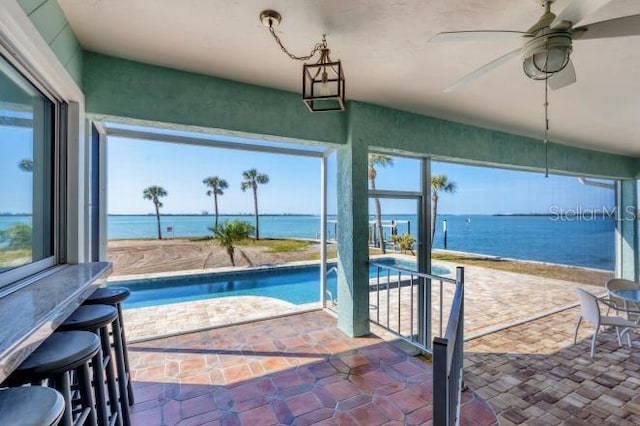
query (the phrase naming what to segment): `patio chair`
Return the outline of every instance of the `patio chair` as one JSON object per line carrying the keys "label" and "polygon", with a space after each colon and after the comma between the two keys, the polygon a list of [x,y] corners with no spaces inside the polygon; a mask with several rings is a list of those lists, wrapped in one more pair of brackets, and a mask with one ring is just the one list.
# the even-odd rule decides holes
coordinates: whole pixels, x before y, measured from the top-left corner
{"label": "patio chair", "polygon": [[595,352],[595,346],[599,331],[601,326],[613,326],[616,330],[618,344],[622,346],[621,336],[626,332],[629,347],[631,347],[631,339],[628,331],[633,328],[640,328],[640,324],[619,316],[610,316],[601,314],[600,307],[601,303],[617,310],[632,314],[640,314],[640,312],[623,308],[608,300],[599,299],[594,295],[580,288],[576,289],[581,306],[580,316],[577,323],[574,336],[574,344],[577,344],[577,334],[583,318],[596,325],[591,344],[591,357],[593,357]]}
{"label": "patio chair", "polygon": [[[618,278],[614,278],[606,281],[606,287],[609,293],[609,300],[613,302],[618,306],[623,306],[627,309],[631,309],[638,310],[638,306],[632,303],[614,296],[611,292],[615,290],[640,290],[640,283],[624,279]],[[610,306],[607,310],[607,316],[611,308]],[[628,319],[636,320],[639,318],[629,318]],[[633,306],[629,306],[630,303]]]}

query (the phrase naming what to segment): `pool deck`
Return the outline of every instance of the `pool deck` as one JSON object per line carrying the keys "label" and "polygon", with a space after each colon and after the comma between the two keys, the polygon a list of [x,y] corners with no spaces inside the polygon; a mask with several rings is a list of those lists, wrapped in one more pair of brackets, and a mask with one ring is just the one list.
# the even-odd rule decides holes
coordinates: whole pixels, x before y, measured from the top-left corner
{"label": "pool deck", "polygon": [[137,341],[165,336],[169,336],[246,322],[320,309],[320,303],[297,305],[274,298],[254,296],[233,296],[228,297],[137,308],[123,310],[128,340]]}
{"label": "pool deck", "polygon": [[[473,266],[465,266],[465,339],[477,337],[563,310],[577,305],[576,288],[583,288],[599,295],[605,293],[604,288],[553,279]],[[319,303],[297,305],[274,298],[255,296],[232,296],[220,298],[124,310],[128,338],[133,341],[195,331],[237,323],[302,312],[319,308]],[[401,327],[404,333],[409,334],[406,326],[409,322],[410,291],[409,287],[401,287],[400,292],[402,307]],[[375,293],[371,293],[370,314],[374,319],[380,311],[380,317],[386,321],[386,291],[382,291],[378,309]],[[391,308],[389,315],[391,325],[397,324],[398,289],[390,289],[389,300]],[[443,312],[445,321],[454,287],[445,284],[443,294]],[[449,276],[453,277],[457,264],[442,261],[438,261],[435,266],[442,266],[452,271]],[[434,332],[439,328],[439,306],[435,303],[433,315]],[[433,301],[439,301],[439,288],[433,287]],[[166,276],[186,275],[182,272],[160,274]],[[313,262],[296,262],[292,265],[312,264]],[[113,283],[132,277],[118,277]],[[192,274],[204,273],[200,270],[187,273]],[[159,274],[147,274],[148,278]],[[139,279],[145,276],[134,276]]]}

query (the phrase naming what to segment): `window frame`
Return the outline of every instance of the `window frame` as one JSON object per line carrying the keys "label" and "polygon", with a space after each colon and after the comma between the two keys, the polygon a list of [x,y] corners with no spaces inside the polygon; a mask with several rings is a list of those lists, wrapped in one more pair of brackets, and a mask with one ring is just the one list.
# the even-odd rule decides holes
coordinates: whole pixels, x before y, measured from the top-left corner
{"label": "window frame", "polygon": [[66,221],[64,216],[66,179],[66,162],[63,154],[66,153],[67,135],[68,104],[54,95],[33,72],[0,43],[0,57],[46,99],[52,103],[51,132],[51,172],[52,188],[50,212],[51,214],[52,254],[45,258],[0,273],[0,296],[4,295],[23,287],[35,279],[42,273],[48,274],[47,270],[52,268],[59,264],[64,262],[66,250]]}

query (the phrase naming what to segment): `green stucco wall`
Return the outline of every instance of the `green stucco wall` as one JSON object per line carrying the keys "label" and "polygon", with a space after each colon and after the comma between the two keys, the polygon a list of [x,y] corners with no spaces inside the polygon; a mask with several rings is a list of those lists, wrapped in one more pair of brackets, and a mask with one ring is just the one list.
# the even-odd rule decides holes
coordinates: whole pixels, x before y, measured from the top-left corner
{"label": "green stucco wall", "polygon": [[617,216],[618,222],[617,232],[620,238],[620,246],[617,254],[620,267],[619,273],[621,277],[629,280],[636,281],[639,277],[638,265],[640,253],[638,251],[638,222],[637,218],[638,196],[637,180],[633,179],[627,179],[620,182],[620,189],[618,193],[620,209]]}
{"label": "green stucco wall", "polygon": [[85,95],[87,113],[104,114],[138,119],[205,127],[264,135],[332,143],[341,142],[344,136],[345,115],[335,113],[311,114],[297,94],[253,85],[134,62],[93,53],[85,52],[83,88]]}
{"label": "green stucco wall", "polygon": [[[338,283],[338,327],[350,336],[361,336],[369,333],[369,296],[368,255],[368,181],[367,177],[368,163],[368,150],[366,142],[353,133],[349,126],[347,132],[347,144],[337,149],[337,185],[340,189],[338,197]],[[347,117],[352,113],[348,110]]]}
{"label": "green stucco wall", "polygon": [[[544,170],[544,144],[539,140],[450,121],[427,117],[373,105],[360,103],[351,103],[352,115],[356,127],[354,131],[371,146],[407,152],[425,153],[442,159],[540,171]],[[576,148],[549,143],[549,169],[554,172],[581,175],[620,178],[635,177],[638,170],[636,159],[623,156]]]}
{"label": "green stucco wall", "polygon": [[[350,114],[334,113],[312,114],[306,109],[298,94],[116,58],[85,51],[83,69],[83,88],[85,95],[87,112],[95,116],[106,115],[161,122],[204,127],[310,141],[346,144],[348,136],[347,127],[351,126],[352,132],[368,146],[417,154],[429,155],[448,160],[544,171],[544,146],[540,140],[354,101],[348,103]],[[631,178],[637,176],[640,164],[635,158],[549,143],[549,164],[552,172],[615,178]]]}
{"label": "green stucco wall", "polygon": [[62,10],[56,0],[18,0],[18,2],[40,34],[70,75],[78,85],[81,85],[82,79],[82,66],[83,62],[82,49],[77,40]]}

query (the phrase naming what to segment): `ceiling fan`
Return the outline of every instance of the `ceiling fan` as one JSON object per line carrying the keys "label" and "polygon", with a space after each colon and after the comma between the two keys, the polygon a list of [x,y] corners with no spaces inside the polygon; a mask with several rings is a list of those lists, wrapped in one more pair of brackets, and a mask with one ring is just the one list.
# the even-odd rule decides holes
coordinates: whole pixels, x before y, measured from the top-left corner
{"label": "ceiling fan", "polygon": [[522,38],[523,46],[514,50],[484,65],[445,88],[444,92],[450,92],[506,63],[520,54],[522,58],[524,73],[530,78],[536,80],[547,80],[549,87],[555,90],[576,82],[575,69],[570,57],[574,41],[640,35],[640,14],[632,15],[579,26],[575,26],[612,0],[573,0],[557,15],[551,12],[551,5],[555,0],[536,0],[542,3],[545,11],[538,21],[526,31],[497,31],[491,30],[442,32],[435,35],[429,42],[484,41],[505,40]]}

